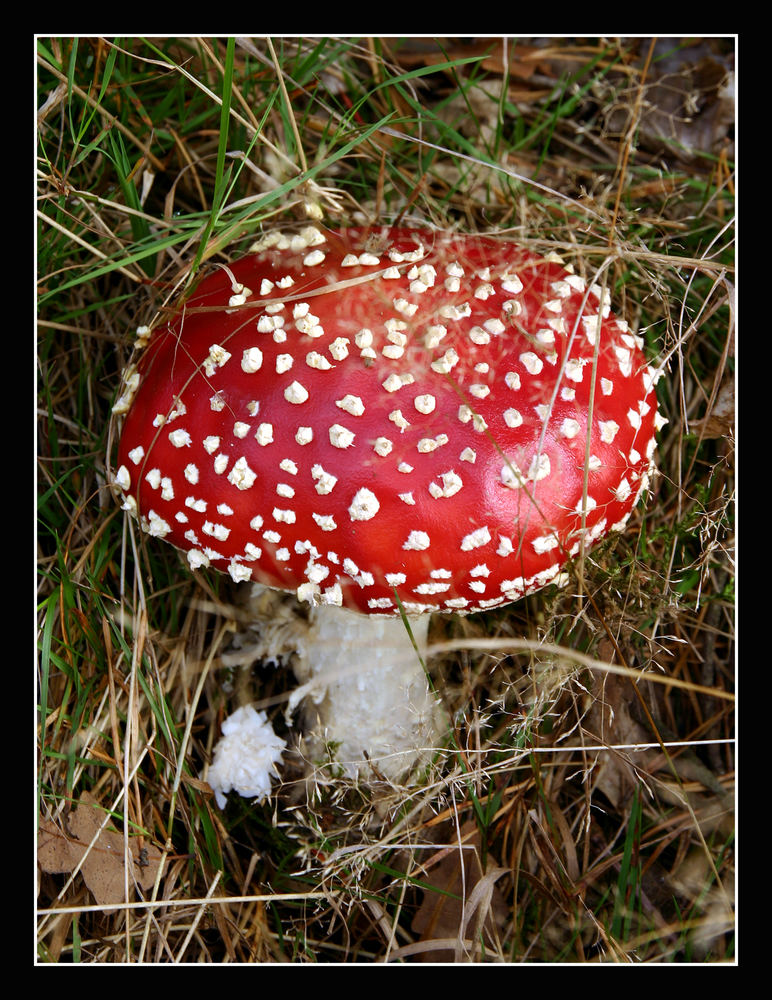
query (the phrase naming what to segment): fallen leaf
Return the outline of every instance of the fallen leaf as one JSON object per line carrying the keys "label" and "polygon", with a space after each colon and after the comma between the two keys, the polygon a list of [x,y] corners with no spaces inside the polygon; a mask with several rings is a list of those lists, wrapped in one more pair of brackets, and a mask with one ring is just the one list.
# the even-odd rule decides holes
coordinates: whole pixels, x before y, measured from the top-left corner
{"label": "fallen leaf", "polygon": [[[631,714],[631,692],[628,680],[609,673],[599,683],[594,703],[585,721],[585,729],[601,743],[608,746],[645,744],[651,742],[651,736]],[[608,750],[601,755],[593,777],[593,784],[596,791],[602,792],[615,807],[619,806],[639,784],[639,778],[632,761],[647,770],[652,755],[651,751],[636,752],[632,758],[633,751]]]}
{"label": "fallen leaf", "polygon": [[[670,153],[686,163],[703,153],[715,153],[732,141],[735,113],[734,76],[734,55],[720,39],[708,39],[685,45],[673,38],[662,38],[655,45],[654,57],[649,66],[640,116],[636,122],[636,142],[642,147],[659,154]],[[611,133],[625,134],[629,126],[631,109],[634,103],[634,93],[626,90],[618,95],[617,102],[606,115],[606,124]],[[638,64],[644,64],[649,41],[642,38]],[[638,87],[638,81],[634,77],[632,87]]]}
{"label": "fallen leaf", "polygon": [[479,58],[481,67],[491,72],[502,74],[506,58],[508,74],[526,80],[537,70],[545,71],[545,64],[538,61],[543,50],[538,47],[507,41],[505,46],[503,39],[487,38],[462,41],[449,39],[440,44],[434,40],[426,38],[404,39],[396,53],[396,59],[405,66],[426,65],[437,65],[442,69],[447,61]]}
{"label": "fallen leaf", "polygon": [[719,388],[717,395],[704,418],[691,422],[690,429],[704,438],[722,438],[733,435],[735,419],[735,387],[733,378],[726,378]]}
{"label": "fallen leaf", "polygon": [[[490,936],[506,917],[508,909],[503,897],[495,882],[506,870],[496,866],[488,859],[487,870],[483,872],[480,861],[481,839],[475,824],[470,823],[461,829],[461,845],[445,849],[443,859],[430,868],[424,880],[431,886],[423,890],[423,900],[412,921],[411,928],[421,941],[454,939],[460,941],[479,940],[482,931],[490,941]],[[458,956],[458,949],[430,950],[416,957],[420,960],[435,962],[462,960],[467,956],[463,945]]]}
{"label": "fallen leaf", "polygon": [[[105,912],[110,912],[109,908],[125,901],[125,856],[123,835],[109,825],[99,831],[105,815],[103,809],[96,804],[89,793],[83,793],[77,807],[69,814],[64,828],[42,817],[39,821],[37,859],[42,871],[52,874],[71,872],[80,865],[80,871],[96,903],[105,907]],[[128,849],[133,863],[128,879],[130,892],[135,883],[145,891],[151,890],[157,875],[162,853],[152,845],[140,847],[139,837],[129,837]],[[96,836],[94,843],[89,851],[89,846]]]}

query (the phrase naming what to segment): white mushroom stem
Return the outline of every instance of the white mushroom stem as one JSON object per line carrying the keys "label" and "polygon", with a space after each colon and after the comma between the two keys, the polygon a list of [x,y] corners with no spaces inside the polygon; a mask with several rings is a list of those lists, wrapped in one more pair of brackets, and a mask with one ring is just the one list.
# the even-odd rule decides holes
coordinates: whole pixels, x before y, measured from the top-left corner
{"label": "white mushroom stem", "polygon": [[[291,719],[299,706],[303,730],[300,749],[310,769],[333,762],[336,773],[366,780],[380,774],[393,781],[406,780],[419,768],[426,765],[442,742],[447,726],[439,699],[433,692],[425,668],[429,614],[409,619],[410,633],[401,618],[363,615],[337,606],[320,606],[310,609],[308,621],[300,617],[290,595],[254,584],[246,610],[255,619],[248,639],[242,637],[243,647],[249,647],[249,659],[291,657],[293,670],[300,685],[291,695],[286,714]],[[224,662],[244,663],[244,654],[224,658]]]}
{"label": "white mushroom stem", "polygon": [[376,772],[396,781],[427,764],[442,739],[442,708],[427,679],[424,665],[429,615],[409,619],[412,641],[404,622],[399,618],[368,616],[337,607],[321,606],[311,610],[309,635],[294,663],[295,674],[302,683],[290,700],[290,710],[303,698],[305,756],[311,765],[332,759],[348,777],[367,777]]}

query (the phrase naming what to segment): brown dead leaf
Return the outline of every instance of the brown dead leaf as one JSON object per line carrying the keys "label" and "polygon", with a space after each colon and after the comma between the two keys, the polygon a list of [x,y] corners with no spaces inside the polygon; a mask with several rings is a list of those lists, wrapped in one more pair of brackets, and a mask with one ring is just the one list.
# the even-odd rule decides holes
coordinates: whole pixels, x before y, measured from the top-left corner
{"label": "brown dead leaf", "polygon": [[[394,56],[395,60],[405,68],[437,65],[439,70],[445,72],[444,65],[447,61],[470,58],[479,59],[479,67],[490,73],[501,75],[506,71],[509,80],[517,80],[521,86],[515,91],[521,100],[534,99],[535,93],[529,81],[535,74],[541,78],[552,74],[541,47],[493,38],[452,39],[410,38],[402,41]],[[541,81],[538,93],[548,93]],[[511,89],[508,98],[513,99]]]}
{"label": "brown dead leaf", "polygon": [[[602,792],[615,807],[621,807],[641,781],[651,784],[659,798],[679,806],[688,803],[692,814],[705,836],[716,829],[729,834],[733,828],[733,798],[692,750],[679,746],[667,752],[650,745],[660,739],[671,741],[678,738],[667,730],[665,723],[657,719],[657,732],[652,732],[635,718],[637,702],[631,685],[625,678],[610,674],[602,679],[595,692],[595,702],[585,718],[584,728],[586,733],[609,748],[601,754],[593,774],[593,787],[596,792]],[[626,749],[609,749],[615,745],[623,745]]]}
{"label": "brown dead leaf", "polygon": [[[644,728],[631,714],[631,693],[629,683],[626,679],[609,673],[602,679],[593,705],[585,721],[585,727],[599,742],[609,746],[644,744],[651,741],[651,737]],[[631,751],[609,750],[603,753],[593,777],[595,790],[603,793],[614,806],[619,806],[638,784],[638,778],[630,757]],[[652,752],[642,751],[635,754],[634,761],[646,768]]]}
{"label": "brown dead leaf", "polygon": [[[64,828],[41,817],[38,832],[37,861],[42,870],[50,874],[71,872],[80,865],[80,871],[97,904],[107,908],[125,901],[124,876],[125,856],[123,835],[108,825],[99,832],[104,816],[104,810],[96,804],[89,793],[83,793],[76,809],[71,812]],[[161,853],[152,844],[141,849],[138,837],[130,837],[129,848],[133,863],[128,879],[130,888],[136,883],[145,891],[151,889],[157,876]],[[96,836],[93,846],[87,849]]]}
{"label": "brown dead leaf", "polygon": [[[461,828],[461,846],[448,848],[442,860],[430,868],[425,880],[432,887],[424,890],[422,902],[412,922],[411,928],[421,941],[427,942],[438,939],[478,940],[482,931],[489,938],[507,917],[508,909],[504,899],[495,882],[506,870],[493,865],[489,856],[486,872],[482,871],[480,860],[481,844],[479,831],[472,822]],[[430,950],[417,956],[418,960],[437,962],[464,960],[465,952],[463,947],[459,956],[455,950]],[[448,824],[449,835],[453,837],[453,828]]]}
{"label": "brown dead leaf", "polygon": [[[672,154],[682,161],[688,162],[703,153],[717,153],[722,147],[731,148],[735,115],[734,78],[734,54],[720,39],[706,39],[687,43],[668,37],[655,42],[653,57],[647,73],[644,100],[640,116],[636,123],[636,140],[640,146],[656,153]],[[606,123],[611,133],[625,134],[630,122],[631,92],[625,91],[607,116]],[[650,40],[641,39],[638,65],[644,64]],[[631,85],[637,87],[637,79]]]}
{"label": "brown dead leaf", "polygon": [[728,378],[721,384],[715,399],[705,417],[700,420],[692,421],[690,429],[704,438],[721,438],[733,436],[735,415],[735,387],[733,378]]}

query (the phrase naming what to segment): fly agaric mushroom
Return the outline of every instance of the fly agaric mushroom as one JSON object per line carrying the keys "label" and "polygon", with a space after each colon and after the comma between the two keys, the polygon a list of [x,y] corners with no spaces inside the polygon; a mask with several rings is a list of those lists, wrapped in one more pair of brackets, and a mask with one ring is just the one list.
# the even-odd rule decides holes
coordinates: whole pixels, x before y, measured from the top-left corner
{"label": "fly agaric mushroom", "polygon": [[[654,369],[646,362],[640,338],[611,313],[605,291],[586,282],[552,255],[544,258],[506,239],[394,228],[323,231],[309,227],[296,235],[271,234],[253,246],[249,255],[204,277],[177,315],[150,335],[116,408],[125,417],[114,484],[144,530],[184,550],[191,568],[212,566],[238,582],[255,581],[309,602],[314,630],[354,628],[359,638],[332,642],[332,659],[344,676],[336,686],[328,659],[320,668],[307,644],[301,677],[317,694],[317,739],[339,744],[340,760],[366,756],[393,775],[414,759],[400,752],[437,741],[434,701],[400,615],[406,615],[421,646],[430,612],[472,613],[497,607],[567,578],[569,563],[627,521],[653,470],[657,413]],[[402,636],[408,657],[386,649],[385,629]],[[370,670],[376,649],[385,650],[383,669]]]}

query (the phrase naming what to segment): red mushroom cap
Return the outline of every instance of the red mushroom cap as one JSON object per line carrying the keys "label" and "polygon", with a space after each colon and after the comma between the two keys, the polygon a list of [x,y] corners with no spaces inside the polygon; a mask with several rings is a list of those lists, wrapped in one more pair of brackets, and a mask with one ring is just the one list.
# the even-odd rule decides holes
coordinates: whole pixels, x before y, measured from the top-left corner
{"label": "red mushroom cap", "polygon": [[641,340],[612,315],[600,292],[557,262],[500,239],[401,229],[307,231],[295,236],[273,235],[228,268],[220,267],[200,282],[181,313],[153,332],[116,410],[126,413],[119,450],[116,484],[146,530],[186,551],[191,568],[210,565],[240,581],[253,579],[318,603],[342,604],[369,613],[436,611],[474,612],[512,601],[557,579],[573,557],[625,523],[651,472],[658,423],[653,371],[644,357]]}

